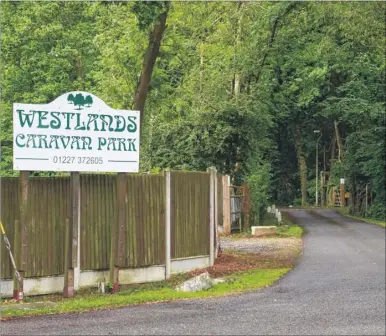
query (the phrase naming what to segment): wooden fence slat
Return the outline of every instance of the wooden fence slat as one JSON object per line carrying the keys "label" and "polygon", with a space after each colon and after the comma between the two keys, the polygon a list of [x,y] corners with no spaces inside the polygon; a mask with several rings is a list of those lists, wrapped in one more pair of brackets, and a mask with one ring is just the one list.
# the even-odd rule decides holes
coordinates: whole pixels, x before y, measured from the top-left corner
{"label": "wooden fence slat", "polygon": [[101,267],[103,256],[103,241],[104,243],[103,236],[103,225],[106,219],[103,212],[103,203],[109,199],[109,195],[104,192],[101,186],[102,182],[103,176],[99,175],[94,175],[98,177],[96,180],[96,190],[97,190],[96,194],[97,214],[98,214],[97,219],[97,227],[95,233],[96,237],[95,255],[97,256],[96,261],[96,266],[99,270]]}
{"label": "wooden fence slat", "polygon": [[154,187],[157,181],[153,178],[155,177],[147,175],[148,185],[147,189],[149,196],[148,195],[149,207],[149,220],[148,225],[150,233],[147,243],[148,259],[148,264],[156,264],[156,257],[154,251],[156,250],[160,250],[158,244],[158,240],[156,239],[158,219],[157,220],[157,215],[155,212],[155,198]]}
{"label": "wooden fence slat", "polygon": [[133,265],[134,263],[134,257],[133,250],[135,242],[135,239],[132,238],[135,237],[135,231],[133,228],[133,222],[132,218],[134,215],[132,193],[132,178],[131,174],[128,174],[127,184],[128,192],[128,207],[126,221],[127,230],[126,233],[126,265]]}
{"label": "wooden fence slat", "polygon": [[[51,203],[48,198],[48,189],[43,190],[46,186],[43,181],[39,178],[38,187],[38,194],[41,195],[47,194],[45,195],[46,201],[42,203],[40,199],[39,202],[36,202],[39,209],[40,216],[40,220],[38,221],[39,229],[39,235],[41,243],[39,247],[40,247],[39,252],[41,264],[41,271],[40,275],[46,274],[48,271],[48,264],[47,260],[48,250],[48,242],[46,234],[47,232],[47,210],[43,208],[44,203]],[[45,226],[43,230],[43,222]]]}
{"label": "wooden fence slat", "polygon": [[161,251],[160,256],[160,264],[164,264],[166,256],[165,255],[165,250],[163,247],[165,246],[166,240],[165,231],[166,229],[165,224],[166,226],[165,217],[165,204],[166,199],[165,180],[165,176],[164,174],[159,176],[158,181],[158,191],[157,195],[159,195],[159,200],[160,200],[158,204],[159,208],[159,221],[160,219],[158,236],[160,241],[160,247]]}
{"label": "wooden fence slat", "polygon": [[31,250],[31,257],[32,263],[30,263],[31,267],[30,276],[34,275],[38,276],[39,274],[38,264],[40,260],[36,258],[37,253],[37,249],[40,244],[39,236],[37,230],[37,218],[38,214],[35,202],[32,202],[37,198],[36,188],[37,184],[35,179],[31,179],[31,191],[30,189],[32,203],[29,208],[31,217],[31,235],[30,233],[31,240],[36,243],[31,245],[32,249]]}

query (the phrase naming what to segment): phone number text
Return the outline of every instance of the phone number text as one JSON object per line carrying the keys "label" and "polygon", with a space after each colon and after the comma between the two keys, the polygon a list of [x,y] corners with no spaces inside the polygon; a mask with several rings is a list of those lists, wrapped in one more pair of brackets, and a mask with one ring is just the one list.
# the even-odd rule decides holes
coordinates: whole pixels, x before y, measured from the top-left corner
{"label": "phone number text", "polygon": [[101,157],[95,157],[75,156],[55,156],[51,159],[54,163],[65,164],[75,164],[73,163],[82,164],[103,164],[103,158]]}

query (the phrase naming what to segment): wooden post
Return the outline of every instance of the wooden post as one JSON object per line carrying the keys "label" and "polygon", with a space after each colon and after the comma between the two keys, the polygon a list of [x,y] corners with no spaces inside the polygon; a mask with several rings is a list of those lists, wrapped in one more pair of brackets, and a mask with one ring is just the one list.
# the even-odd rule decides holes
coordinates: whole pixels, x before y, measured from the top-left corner
{"label": "wooden post", "polygon": [[27,227],[28,223],[28,211],[29,187],[29,183],[28,176],[29,172],[20,172],[21,184],[21,193],[22,197],[20,213],[20,223],[21,237],[22,249],[20,269],[24,273],[26,270],[28,262],[28,231]]}
{"label": "wooden post", "polygon": [[341,178],[340,181],[340,193],[341,207],[345,207],[345,182],[344,178]]}
{"label": "wooden post", "polygon": [[251,202],[250,200],[248,187],[245,184],[242,188],[243,194],[242,208],[244,223],[244,231],[247,233],[250,228],[250,214]]}
{"label": "wooden post", "polygon": [[77,240],[77,251],[76,255],[77,261],[76,265],[74,268],[74,289],[75,291],[79,289],[80,278],[81,274],[81,268],[80,270],[81,262],[80,258],[81,254],[80,252],[81,246],[81,199],[80,174],[79,176],[79,184],[78,182],[79,187],[77,189],[77,195],[74,194],[74,197],[77,197],[77,203],[74,205],[77,205],[77,236],[76,234]]}
{"label": "wooden post", "polygon": [[230,211],[231,213],[230,194],[230,179],[229,175],[225,175],[227,176],[223,176],[222,180],[223,186],[223,222],[224,234],[230,234],[231,232],[231,216]]}
{"label": "wooden post", "polygon": [[72,172],[70,176],[70,196],[69,213],[68,238],[65,243],[65,251],[68,249],[68,253],[65,252],[68,259],[68,262],[64,264],[67,269],[65,269],[64,292],[64,297],[73,297],[75,293],[74,292],[74,270],[78,264],[78,250],[79,232],[78,228],[79,224],[79,215],[80,217],[79,208],[80,182],[80,176],[79,172]]}
{"label": "wooden post", "polygon": [[117,248],[117,237],[116,230],[117,232],[116,223],[112,223],[111,230],[111,239],[110,260],[110,267],[109,282],[112,287],[111,291],[117,291],[119,287],[118,285],[119,283],[119,267],[115,265],[115,259]]}
{"label": "wooden post", "polygon": [[117,190],[118,214],[118,258],[116,263],[119,267],[123,267],[125,265],[126,245],[126,218],[127,214],[128,194],[128,178],[127,180],[128,175],[125,173],[119,173],[117,176],[117,183],[118,181]]}
{"label": "wooden post", "polygon": [[166,170],[165,175],[165,179],[166,187],[165,185],[166,193],[165,216],[165,279],[169,279],[171,272],[171,172]]}
{"label": "wooden post", "polygon": [[126,240],[126,221],[128,197],[128,193],[127,192],[128,188],[127,173],[118,173],[116,181],[117,185],[116,187],[117,193],[117,208],[118,214],[117,219],[117,223],[112,223],[111,234],[111,244],[110,267],[110,283],[112,286],[112,291],[116,293],[119,289],[119,267],[121,267],[125,264]]}
{"label": "wooden post", "polygon": [[15,220],[14,225],[15,225],[14,230],[14,258],[16,266],[21,278],[21,282],[20,284],[14,272],[13,273],[13,299],[17,301],[23,300],[23,292],[24,276],[24,272],[21,267],[22,263],[23,256],[22,239],[21,225],[19,220]]}
{"label": "wooden post", "polygon": [[65,226],[66,224],[65,231],[65,252],[64,259],[64,285],[63,296],[67,298],[67,297],[71,297],[74,296],[74,275],[73,268],[70,267],[71,261],[71,243],[70,239],[71,235],[71,228],[70,221],[67,217],[66,221]]}
{"label": "wooden post", "polygon": [[19,178],[20,206],[20,221],[15,221],[15,235],[14,239],[15,259],[16,266],[18,270],[22,280],[21,286],[14,276],[14,283],[13,298],[19,301],[22,299],[23,291],[24,274],[26,269],[27,263],[27,232],[28,210],[29,186],[29,171],[20,171]]}

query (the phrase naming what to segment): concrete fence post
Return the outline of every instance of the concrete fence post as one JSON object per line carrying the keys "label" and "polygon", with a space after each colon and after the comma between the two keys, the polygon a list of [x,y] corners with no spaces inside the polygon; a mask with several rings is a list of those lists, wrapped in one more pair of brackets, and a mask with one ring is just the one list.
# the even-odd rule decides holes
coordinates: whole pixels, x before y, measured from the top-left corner
{"label": "concrete fence post", "polygon": [[171,172],[166,170],[165,174],[166,192],[165,217],[165,279],[169,279],[171,272]]}
{"label": "concrete fence post", "polygon": [[214,259],[216,258],[218,251],[218,226],[219,222],[218,201],[219,203],[218,196],[218,183],[217,172],[216,168],[213,169],[214,189]]}
{"label": "concrete fence post", "polygon": [[230,194],[230,175],[225,175],[227,176],[223,176],[222,180],[223,186],[223,220],[224,234],[230,234],[231,232],[231,216],[230,211],[231,213]]}
{"label": "concrete fence post", "polygon": [[342,178],[340,180],[340,201],[341,199],[340,207],[345,207],[346,203],[345,200],[345,180],[346,179]]}
{"label": "concrete fence post", "polygon": [[278,222],[278,224],[281,224],[282,222],[282,215],[280,211],[279,210],[277,218]]}
{"label": "concrete fence post", "polygon": [[215,257],[215,248],[214,244],[215,240],[215,231],[214,233],[215,225],[215,172],[214,168],[208,168],[207,170],[209,173],[210,180],[209,185],[209,200],[210,198],[209,205],[209,244],[210,262],[210,266],[213,266]]}

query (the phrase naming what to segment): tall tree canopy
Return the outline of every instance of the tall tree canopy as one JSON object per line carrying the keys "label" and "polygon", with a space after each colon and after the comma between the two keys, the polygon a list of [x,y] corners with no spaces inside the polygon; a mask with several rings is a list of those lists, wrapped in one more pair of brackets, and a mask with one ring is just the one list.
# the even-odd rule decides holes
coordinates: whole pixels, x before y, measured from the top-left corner
{"label": "tall tree canopy", "polygon": [[[262,208],[268,200],[281,204],[306,204],[315,202],[316,130],[320,131],[318,162],[327,182],[326,195],[330,194],[344,176],[351,195],[351,211],[379,218],[384,217],[385,191],[385,14],[386,4],[382,2],[127,2],[120,1],[81,2],[1,2],[1,104],[1,176],[16,175],[12,168],[12,102],[48,103],[64,92],[80,90],[93,92],[114,108],[133,108],[141,110],[143,122],[141,128],[141,171],[166,168],[204,170],[209,166],[216,166],[219,172],[230,174],[235,183],[247,183],[251,186],[255,205]],[[371,207],[364,209],[364,191],[367,184]]]}

